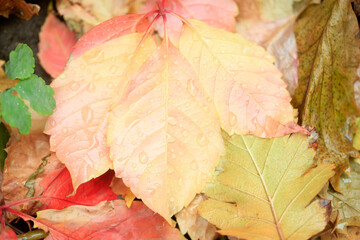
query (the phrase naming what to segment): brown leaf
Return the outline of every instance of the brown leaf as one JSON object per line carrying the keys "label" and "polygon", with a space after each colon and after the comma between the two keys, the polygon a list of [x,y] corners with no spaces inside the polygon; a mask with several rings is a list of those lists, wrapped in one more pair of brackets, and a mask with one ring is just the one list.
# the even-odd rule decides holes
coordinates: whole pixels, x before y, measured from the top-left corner
{"label": "brown leaf", "polygon": [[[25,198],[29,190],[25,185],[25,183],[29,178],[38,168],[42,161],[42,159],[50,153],[49,146],[49,137],[43,134],[31,134],[27,135],[22,135],[20,141],[12,145],[6,149],[8,155],[6,159],[3,174],[3,179],[1,187],[4,196],[5,204],[16,201],[21,200]],[[40,207],[35,203],[31,203],[27,206],[25,205],[22,207],[16,207],[14,208],[31,214],[35,213],[37,207]],[[37,177],[34,183],[35,191],[35,196],[39,196],[41,192],[39,188],[39,182],[41,178],[40,173]]]}
{"label": "brown leaf", "polygon": [[348,232],[347,234],[341,234],[337,235],[333,233],[329,232],[328,232],[323,235],[321,235],[321,240],[356,240],[360,239],[360,228],[358,227],[349,227]]}
{"label": "brown leaf", "polygon": [[203,194],[198,194],[195,198],[188,206],[175,215],[178,224],[181,232],[184,236],[187,232],[192,240],[210,240],[215,239],[218,235],[216,232],[216,227],[205,219],[201,217],[198,213],[196,208],[198,207],[200,203],[207,199]]}
{"label": "brown leaf", "polygon": [[354,38],[359,29],[355,15],[351,7],[350,1],[334,0],[326,0],[320,5],[310,6],[302,15],[296,24],[295,30],[299,57],[299,86],[296,91],[293,100],[293,105],[299,109],[299,119],[301,124],[314,126],[319,134],[318,149],[315,161],[322,163],[335,163],[337,167],[335,176],[330,181],[336,191],[341,191],[339,184],[340,175],[349,167],[349,156],[356,157],[360,154],[352,146],[351,140],[355,129],[354,124],[355,118],[358,113],[353,96],[353,84],[356,79],[356,68],[359,64],[359,41]]}
{"label": "brown leaf", "polygon": [[35,13],[37,16],[40,9],[39,5],[27,3],[23,0],[0,0],[0,15],[4,16],[4,17],[8,18],[10,14],[14,14],[17,16],[26,20],[29,20]]}

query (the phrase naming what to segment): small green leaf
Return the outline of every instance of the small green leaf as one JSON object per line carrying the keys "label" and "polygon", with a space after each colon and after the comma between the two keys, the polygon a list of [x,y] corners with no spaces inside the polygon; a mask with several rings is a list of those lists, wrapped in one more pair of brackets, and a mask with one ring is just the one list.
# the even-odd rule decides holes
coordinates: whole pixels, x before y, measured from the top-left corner
{"label": "small green leaf", "polygon": [[10,53],[9,61],[5,64],[5,70],[7,77],[11,78],[12,79],[24,79],[29,77],[34,73],[35,61],[31,48],[29,47],[25,44],[18,44],[15,50]]}
{"label": "small green leaf", "polygon": [[0,124],[0,167],[2,171],[4,167],[5,159],[7,156],[7,154],[5,150],[4,150],[6,147],[6,145],[10,137],[10,136],[5,126],[1,121]]}
{"label": "small green leaf", "polygon": [[30,103],[31,108],[32,108],[39,113],[43,115],[51,115],[56,105],[55,99],[53,97],[54,91],[51,87],[46,85],[44,80],[36,75],[32,75],[31,77],[25,80],[21,81],[14,87],[12,89],[18,92],[22,98],[28,100]]}
{"label": "small green leaf", "polygon": [[19,128],[21,134],[26,134],[30,133],[31,119],[31,115],[29,111],[28,112],[28,108],[23,101],[23,100],[16,96],[15,96],[11,93],[12,89],[10,89],[1,93],[0,98],[1,103],[0,107],[4,120],[11,126]]}

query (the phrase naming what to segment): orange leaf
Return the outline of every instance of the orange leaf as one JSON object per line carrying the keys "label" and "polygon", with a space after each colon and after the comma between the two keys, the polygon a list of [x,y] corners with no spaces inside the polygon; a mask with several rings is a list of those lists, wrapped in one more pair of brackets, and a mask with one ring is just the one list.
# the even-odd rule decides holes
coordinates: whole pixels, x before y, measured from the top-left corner
{"label": "orange leaf", "polygon": [[95,206],[89,207],[77,205],[61,210],[45,210],[37,213],[38,219],[41,223],[36,222],[39,227],[45,230],[50,230],[50,239],[62,240],[73,239],[115,239],[119,240],[138,239],[167,239],[175,240],[183,238],[178,230],[169,226],[161,217],[150,210],[141,202],[137,201],[132,204],[131,208],[127,207],[124,201],[118,200],[110,202],[102,202]]}
{"label": "orange leaf", "polygon": [[10,14],[14,14],[17,16],[26,20],[28,20],[35,14],[37,15],[40,9],[40,7],[39,6],[35,4],[27,3],[23,0],[0,0],[0,15],[4,16],[4,17],[8,18]]}
{"label": "orange leaf", "polygon": [[38,56],[41,64],[44,69],[55,79],[63,70],[76,42],[76,37],[74,33],[69,30],[65,23],[61,22],[54,14],[50,13],[47,17],[39,35],[39,51]]}

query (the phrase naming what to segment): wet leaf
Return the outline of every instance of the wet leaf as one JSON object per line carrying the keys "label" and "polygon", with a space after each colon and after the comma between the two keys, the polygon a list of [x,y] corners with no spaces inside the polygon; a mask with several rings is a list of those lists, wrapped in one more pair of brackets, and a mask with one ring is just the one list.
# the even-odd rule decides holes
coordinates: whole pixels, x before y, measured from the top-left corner
{"label": "wet leaf", "polygon": [[11,78],[12,79],[25,79],[29,77],[34,73],[35,61],[31,48],[29,47],[25,44],[18,44],[15,50],[10,52],[9,60],[5,65],[5,70],[7,77]]}
{"label": "wet leaf", "polygon": [[73,49],[76,42],[76,37],[74,33],[69,30],[65,23],[61,22],[53,13],[49,13],[47,17],[39,35],[39,45],[38,43],[39,50],[38,57],[43,68],[54,78],[55,78],[63,71],[67,61]]}
{"label": "wet leaf", "polygon": [[212,183],[207,184],[204,193],[211,198],[200,204],[198,209],[201,216],[221,229],[218,233],[246,239],[306,239],[321,231],[326,225],[329,219],[331,211],[330,202],[323,199],[312,201],[328,180],[334,174],[332,164],[326,164],[313,166],[313,159],[315,152],[309,145],[309,141],[305,135],[299,134],[288,135],[280,138],[262,139],[252,136],[240,136],[236,135],[230,136],[224,134],[228,154],[223,158],[218,166]]}
{"label": "wet leaf", "polygon": [[214,103],[220,119],[221,127],[230,134],[236,133],[241,134],[253,134],[262,137],[269,137],[282,136],[289,133],[305,131],[294,123],[294,111],[290,104],[290,96],[286,89],[286,85],[281,79],[281,73],[273,65],[274,59],[262,48],[246,40],[239,35],[213,28],[198,21],[190,20],[192,28],[185,26],[180,39],[179,50],[192,65],[200,79],[200,84]]}
{"label": "wet leaf", "polygon": [[353,84],[356,78],[356,69],[359,64],[359,58],[360,54],[359,43],[355,36],[359,30],[355,15],[351,7],[350,1],[326,0],[320,5],[312,5],[305,11],[297,22],[295,31],[298,46],[299,62],[299,86],[295,93],[293,105],[299,109],[299,118],[302,125],[310,125],[315,127],[319,134],[318,149],[315,161],[321,163],[336,163],[336,175],[330,182],[336,191],[341,191],[339,184],[339,177],[349,165],[348,160],[349,156],[356,157],[360,154],[352,146],[351,140],[355,129],[354,122],[358,111],[354,102]]}
{"label": "wet leaf", "polygon": [[141,202],[135,201],[129,209],[124,201],[120,200],[109,202],[102,202],[95,206],[90,207],[75,205],[77,206],[71,206],[63,210],[48,210],[37,212],[37,219],[43,223],[52,226],[49,228],[43,224],[37,223],[39,227],[45,230],[50,230],[50,234],[49,239],[65,240],[66,239],[117,239],[121,240],[134,239],[167,239],[171,240],[184,239],[176,228],[172,228],[166,223],[164,219],[150,210]]}
{"label": "wet leaf", "polygon": [[347,234],[347,228],[350,226],[356,226],[360,227],[360,186],[360,165],[352,161],[351,162],[351,167],[350,176],[343,174],[340,180],[340,188],[342,189],[342,193],[338,193],[329,189],[328,194],[328,199],[332,201],[333,209],[339,211],[339,219],[337,223],[336,230],[341,233]]}
{"label": "wet leaf", "polygon": [[14,14],[17,16],[26,20],[28,20],[35,14],[37,15],[40,9],[40,7],[39,6],[35,4],[27,3],[23,0],[0,0],[0,15],[4,16],[4,17],[8,18],[10,14]]}

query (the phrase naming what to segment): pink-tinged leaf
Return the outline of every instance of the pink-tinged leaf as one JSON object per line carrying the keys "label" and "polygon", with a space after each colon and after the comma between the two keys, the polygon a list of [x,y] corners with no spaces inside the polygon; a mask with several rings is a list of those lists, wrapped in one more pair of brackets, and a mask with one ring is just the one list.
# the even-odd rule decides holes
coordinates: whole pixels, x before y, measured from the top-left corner
{"label": "pink-tinged leaf", "polygon": [[154,40],[150,37],[145,39],[141,48],[135,53],[145,58],[133,63],[132,58],[143,35],[139,33],[134,33],[110,40],[87,51],[79,57],[69,62],[67,68],[52,84],[55,94],[57,105],[53,115],[49,117],[45,132],[50,135],[50,149],[55,152],[60,161],[64,163],[70,172],[75,191],[79,185],[101,175],[112,168],[112,162],[109,157],[109,149],[106,142],[106,134],[108,122],[108,117],[114,96],[121,96],[123,90],[127,84],[125,74],[136,72],[147,58],[156,48]]}
{"label": "pink-tinged leaf", "polygon": [[75,33],[71,32],[65,23],[61,22],[54,14],[50,13],[47,17],[39,35],[39,50],[38,57],[43,68],[54,78],[55,78],[63,71],[67,61],[73,49],[76,42],[76,38]]}
{"label": "pink-tinged leaf", "polygon": [[172,216],[190,203],[197,193],[201,191],[207,182],[211,180],[212,174],[224,149],[218,120],[213,105],[199,85],[199,80],[189,64],[171,43],[167,48],[164,43],[141,68],[129,83],[126,93],[119,103],[115,102],[109,118],[109,125],[107,135],[110,148],[110,156],[114,163],[114,169],[117,177],[121,177],[125,183],[137,197],[142,199],[146,205],[170,222]]}
{"label": "pink-tinged leaf", "polygon": [[41,185],[42,185],[44,189],[43,196],[47,197],[51,197],[65,199],[69,201],[69,202],[54,199],[46,200],[42,200],[43,205],[40,209],[58,209],[60,210],[64,208],[75,204],[90,205],[95,205],[102,201],[111,200],[117,199],[117,195],[114,193],[110,187],[110,184],[114,176],[114,171],[109,171],[101,176],[79,186],[77,190],[75,195],[71,196],[74,190],[72,184],[70,174],[66,167],[62,168],[64,169],[59,169],[50,174],[41,181]]}
{"label": "pink-tinged leaf", "polygon": [[88,32],[83,35],[76,44],[74,51],[72,53],[72,59],[76,58],[83,54],[83,53],[91,48],[113,39],[130,33],[139,32],[144,32],[149,24],[149,22],[144,15],[138,14],[134,14],[130,15],[125,15],[113,18],[104,22],[96,27],[93,28]]}
{"label": "pink-tinged leaf", "polygon": [[[38,226],[46,231],[49,230],[51,235],[46,239],[67,240],[69,239],[74,240],[85,239],[100,240],[104,239],[108,240],[153,239],[160,239],[179,240],[184,238],[176,228],[172,228],[167,224],[163,218],[149,209],[141,201],[135,201],[129,209],[123,200],[117,200],[110,202],[102,202],[95,206],[90,207],[75,205],[62,210],[45,210],[37,213],[37,219],[45,224],[36,223]],[[50,228],[46,227],[44,224],[52,226]]]}
{"label": "pink-tinged leaf", "polygon": [[8,228],[4,229],[6,230],[0,230],[0,239],[3,240],[16,240],[18,239],[16,234],[12,229]]}
{"label": "pink-tinged leaf", "polygon": [[222,128],[230,134],[253,134],[260,137],[276,137],[295,132],[309,133],[295,123],[296,112],[292,107],[290,103],[291,98],[282,79],[279,70],[273,65],[274,59],[262,48],[246,40],[239,35],[214,28],[196,20],[189,20],[191,27],[185,25],[180,40],[179,47],[180,51],[191,64],[199,77],[201,85],[215,105]]}

